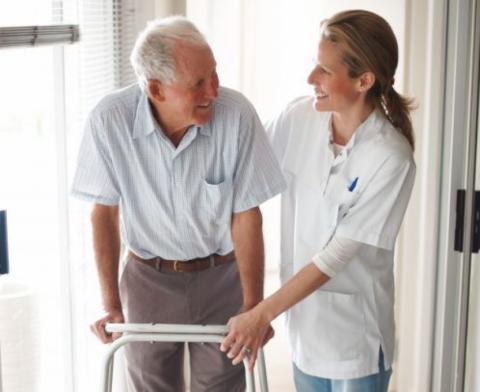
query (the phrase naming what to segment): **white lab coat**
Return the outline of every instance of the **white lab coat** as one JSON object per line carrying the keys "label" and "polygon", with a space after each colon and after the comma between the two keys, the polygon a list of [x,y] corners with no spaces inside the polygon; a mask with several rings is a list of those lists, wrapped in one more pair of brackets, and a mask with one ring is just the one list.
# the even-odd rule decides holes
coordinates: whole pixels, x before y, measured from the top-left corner
{"label": "white lab coat", "polygon": [[281,249],[281,277],[284,282],[308,263],[336,234],[365,244],[343,271],[287,312],[287,325],[294,361],[298,368],[308,374],[323,378],[344,379],[362,377],[378,372],[379,346],[383,349],[386,369],[392,365],[394,346],[394,290],[393,265],[395,240],[410,196],[415,174],[415,166],[411,149],[407,141],[380,112],[374,111],[356,131],[343,152],[335,158],[330,144],[331,114],[314,111],[313,97],[303,97],[294,101],[267,127],[275,151],[288,182],[288,189],[282,194]]}

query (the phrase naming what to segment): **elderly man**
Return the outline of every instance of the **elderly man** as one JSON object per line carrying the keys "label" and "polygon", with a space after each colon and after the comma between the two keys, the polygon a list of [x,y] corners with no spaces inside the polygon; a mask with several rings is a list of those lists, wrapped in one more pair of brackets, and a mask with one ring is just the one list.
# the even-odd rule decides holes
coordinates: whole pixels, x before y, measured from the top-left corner
{"label": "elderly man", "polygon": [[[92,325],[92,331],[105,343],[117,338],[106,333],[104,327],[107,322],[223,324],[234,314],[251,308],[263,298],[263,259],[262,218],[258,205],[284,189],[285,183],[254,108],[241,94],[219,86],[214,56],[207,42],[192,23],[182,17],[171,17],[151,23],[139,37],[130,58],[140,83],[107,95],[93,110],[88,119],[71,194],[94,203],[91,216],[95,254],[106,315]],[[136,391],[183,391],[183,343],[133,343],[126,350],[129,386]],[[244,368],[233,366],[214,344],[190,344],[191,391],[244,391]],[[128,259],[119,284],[118,275],[121,242],[128,250]]]}

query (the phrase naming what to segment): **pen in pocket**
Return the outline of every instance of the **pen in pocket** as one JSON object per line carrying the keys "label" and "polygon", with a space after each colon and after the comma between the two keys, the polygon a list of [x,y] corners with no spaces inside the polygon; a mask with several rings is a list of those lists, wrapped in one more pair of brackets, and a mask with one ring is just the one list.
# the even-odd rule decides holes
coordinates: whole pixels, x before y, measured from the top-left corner
{"label": "pen in pocket", "polygon": [[357,176],[352,182],[350,186],[348,188],[349,191],[351,192],[355,189],[359,178]]}

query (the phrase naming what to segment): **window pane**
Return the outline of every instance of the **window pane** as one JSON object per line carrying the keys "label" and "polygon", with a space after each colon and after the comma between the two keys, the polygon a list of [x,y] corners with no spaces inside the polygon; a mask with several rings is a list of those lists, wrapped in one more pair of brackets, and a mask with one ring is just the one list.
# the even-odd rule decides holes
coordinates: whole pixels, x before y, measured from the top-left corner
{"label": "window pane", "polygon": [[[41,373],[40,391],[64,391],[65,359],[65,303],[68,299],[63,286],[65,278],[60,276],[62,270],[60,256],[60,213],[58,195],[57,161],[55,123],[54,57],[52,48],[3,50],[0,65],[0,105],[2,112],[0,119],[0,206],[7,208],[11,280],[24,282],[38,291],[39,326],[34,329],[40,341]],[[7,315],[0,315],[0,322],[12,322]],[[1,361],[5,364],[9,359],[3,356]]]}

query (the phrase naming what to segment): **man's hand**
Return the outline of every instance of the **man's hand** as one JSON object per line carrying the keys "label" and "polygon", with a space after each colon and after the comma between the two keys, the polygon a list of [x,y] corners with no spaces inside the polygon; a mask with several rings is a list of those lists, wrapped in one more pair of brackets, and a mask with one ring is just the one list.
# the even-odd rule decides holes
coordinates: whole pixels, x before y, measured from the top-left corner
{"label": "man's hand", "polygon": [[262,347],[266,345],[270,339],[271,340],[275,335],[275,331],[271,324],[270,323],[264,336],[264,338],[262,343]]}
{"label": "man's hand", "polygon": [[108,206],[99,204],[95,204],[91,214],[94,250],[102,295],[104,309],[106,309],[106,315],[91,325],[92,332],[104,343],[109,343],[121,336],[119,333],[110,334],[105,331],[105,325],[108,323],[124,323],[124,318],[119,294],[118,279],[119,258],[120,250],[119,217],[119,211],[118,206]]}
{"label": "man's hand", "polygon": [[110,343],[119,338],[123,334],[119,333],[110,333],[106,332],[105,327],[107,323],[124,323],[124,318],[123,314],[121,310],[115,310],[109,312],[103,317],[96,321],[92,324],[90,326],[91,331],[104,343]]}

